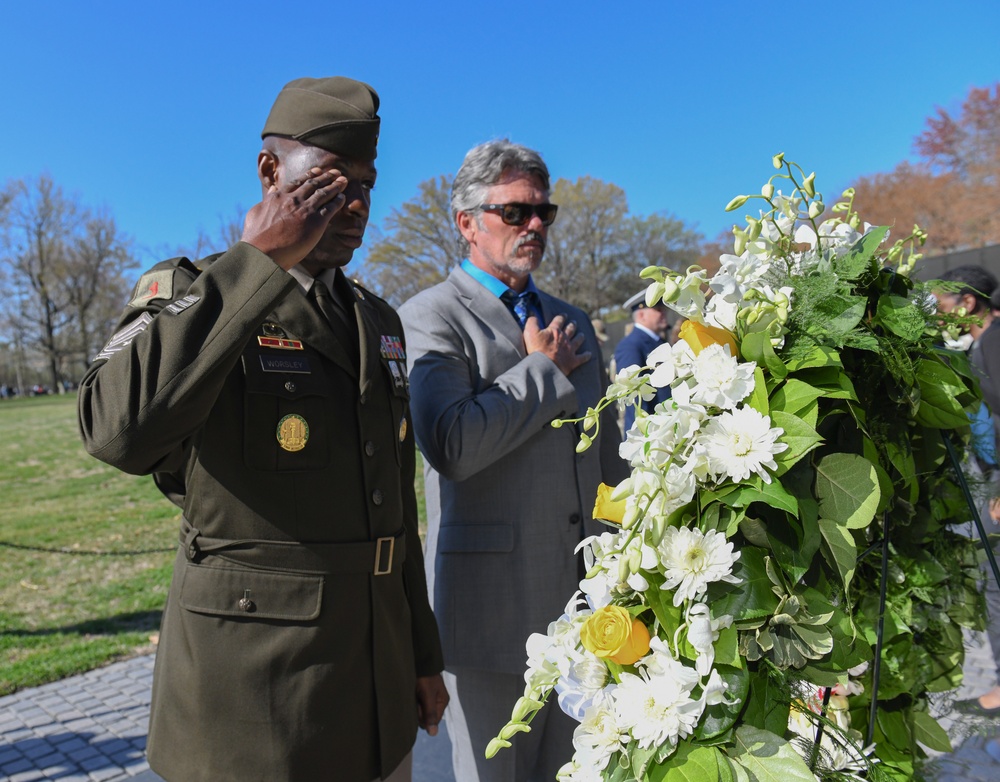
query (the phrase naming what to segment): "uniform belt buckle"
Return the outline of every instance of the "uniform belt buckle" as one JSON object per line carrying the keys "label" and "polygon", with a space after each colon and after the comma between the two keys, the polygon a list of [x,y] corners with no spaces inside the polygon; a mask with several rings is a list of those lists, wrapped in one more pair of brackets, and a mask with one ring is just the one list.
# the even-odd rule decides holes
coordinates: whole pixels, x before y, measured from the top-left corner
{"label": "uniform belt buckle", "polygon": [[[383,537],[377,539],[373,572],[375,576],[390,574],[392,571],[392,564],[394,551],[395,537]],[[388,543],[387,555],[385,558],[385,567],[382,566],[383,558],[383,545]]]}

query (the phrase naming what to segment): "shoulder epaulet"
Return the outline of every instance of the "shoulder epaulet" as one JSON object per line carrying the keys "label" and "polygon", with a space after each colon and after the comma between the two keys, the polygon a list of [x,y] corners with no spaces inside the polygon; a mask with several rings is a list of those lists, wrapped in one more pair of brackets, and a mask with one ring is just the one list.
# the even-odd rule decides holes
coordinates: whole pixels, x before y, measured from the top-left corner
{"label": "shoulder epaulet", "polygon": [[141,276],[135,286],[132,297],[127,305],[133,307],[142,307],[156,300],[171,300],[182,294],[191,284],[218,255],[214,255],[194,263],[184,256],[180,256],[159,262]]}

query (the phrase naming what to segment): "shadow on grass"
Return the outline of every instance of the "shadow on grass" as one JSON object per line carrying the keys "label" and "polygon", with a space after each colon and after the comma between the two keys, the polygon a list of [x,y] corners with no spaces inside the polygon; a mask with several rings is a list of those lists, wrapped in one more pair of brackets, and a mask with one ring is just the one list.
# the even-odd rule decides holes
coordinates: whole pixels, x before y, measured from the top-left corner
{"label": "shadow on grass", "polygon": [[128,632],[151,632],[159,629],[162,610],[148,610],[92,619],[66,626],[31,629],[17,628],[4,630],[4,636],[26,638],[59,635],[112,635]]}

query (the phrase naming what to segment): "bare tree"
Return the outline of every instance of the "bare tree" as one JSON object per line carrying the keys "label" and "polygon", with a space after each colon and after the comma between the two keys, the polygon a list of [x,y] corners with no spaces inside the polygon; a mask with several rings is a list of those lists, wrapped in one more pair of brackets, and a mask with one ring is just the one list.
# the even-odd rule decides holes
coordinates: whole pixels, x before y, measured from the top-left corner
{"label": "bare tree", "polygon": [[417,292],[445,279],[449,271],[464,255],[451,215],[450,204],[450,190],[453,177],[444,175],[421,182],[419,186],[419,194],[398,208],[393,208],[380,230],[376,228],[369,229],[372,239],[361,276],[378,294],[397,306]]}
{"label": "bare tree", "polygon": [[70,245],[84,215],[76,201],[65,196],[49,175],[44,174],[34,181],[16,181],[8,186],[9,203],[4,221],[2,245],[5,261],[14,277],[26,286],[26,294],[17,301],[15,317],[28,331],[29,346],[41,352],[45,359],[53,388],[61,388],[61,368],[66,352],[60,333],[71,319],[66,291],[61,282],[66,273]]}
{"label": "bare tree", "polygon": [[65,289],[69,312],[75,325],[67,342],[67,348],[78,361],[81,371],[85,369],[116,321],[131,286],[124,275],[137,265],[131,253],[130,241],[119,232],[115,220],[105,211],[87,218],[69,249],[69,258],[61,283]]}

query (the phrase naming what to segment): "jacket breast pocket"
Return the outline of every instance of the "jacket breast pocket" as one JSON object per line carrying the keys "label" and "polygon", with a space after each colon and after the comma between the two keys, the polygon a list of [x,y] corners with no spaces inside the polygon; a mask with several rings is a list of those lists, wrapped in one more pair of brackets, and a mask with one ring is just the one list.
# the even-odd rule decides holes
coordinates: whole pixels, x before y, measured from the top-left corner
{"label": "jacket breast pocket", "polygon": [[180,591],[180,604],[185,610],[208,615],[281,620],[292,622],[308,622],[319,618],[322,604],[323,576],[263,571],[246,568],[198,565],[190,562],[186,564]]}
{"label": "jacket breast pocket", "polygon": [[331,389],[319,357],[311,353],[298,354],[290,357],[249,351],[243,355],[245,379],[244,438],[244,458],[246,465],[252,469],[267,471],[304,471],[324,469],[329,466],[331,442],[330,419],[332,404]]}

